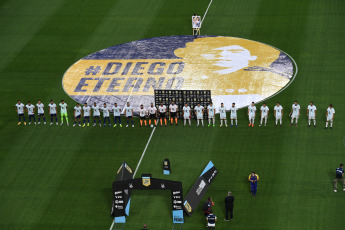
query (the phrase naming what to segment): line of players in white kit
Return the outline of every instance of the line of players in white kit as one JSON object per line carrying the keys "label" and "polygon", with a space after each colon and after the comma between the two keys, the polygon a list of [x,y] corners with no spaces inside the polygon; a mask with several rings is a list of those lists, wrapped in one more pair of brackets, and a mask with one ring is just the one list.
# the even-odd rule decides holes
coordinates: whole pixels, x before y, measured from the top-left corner
{"label": "line of players in white kit", "polygon": [[[84,127],[90,125],[91,110],[93,111],[94,127],[97,123],[101,126],[100,110],[103,114],[103,126],[107,125],[111,126],[110,115],[111,111],[114,115],[114,128],[118,125],[122,128],[121,119],[121,113],[125,115],[127,122],[127,128],[130,121],[133,128],[134,126],[133,116],[134,112],[132,107],[128,101],[124,109],[122,109],[115,104],[109,108],[105,102],[100,108],[95,102],[91,107],[86,102],[83,107],[78,102],[74,109],[74,126],[79,125]],[[162,103],[156,108],[153,103],[146,109],[142,104],[138,110],[140,119],[140,126],[147,125],[147,120],[149,125],[153,127],[153,123],[156,127],[158,120],[163,127],[163,120],[166,127],[167,125],[167,118],[170,118],[170,125],[178,124],[177,116],[178,106],[172,101],[168,108]],[[36,125],[35,110],[37,106],[38,124],[40,124],[42,118],[45,125],[46,123],[44,112],[44,104],[39,100],[35,106],[29,101],[26,107],[19,99],[15,107],[18,114],[18,126],[23,118],[24,125],[26,125],[24,108],[28,114],[30,125],[32,120]],[[182,109],[182,114],[184,121],[184,126],[188,123],[191,127],[191,119],[192,111],[196,116],[197,122],[197,126],[201,125],[204,126],[204,120],[205,108],[199,104],[192,110],[186,102]],[[294,124],[297,126],[301,108],[296,100],[292,105],[290,114],[291,120],[290,127]],[[211,102],[206,108],[208,120],[208,126],[215,126],[216,107]],[[311,120],[316,128],[316,107],[311,101],[307,108],[308,126],[311,127]],[[282,126],[283,108],[278,101],[274,108],[275,126]],[[49,104],[50,125],[54,124],[54,118],[57,126],[58,125],[57,112],[57,106],[52,99]],[[266,126],[269,113],[269,108],[264,102],[260,109],[260,126]],[[253,101],[248,108],[249,127],[254,127],[257,109]],[[226,108],[222,102],[218,110],[220,117],[220,127],[224,126],[228,126],[227,121]],[[331,103],[326,111],[326,122],[325,129],[330,122],[330,128],[332,128],[335,111]],[[237,108],[234,102],[229,109],[231,126],[235,125],[237,128]],[[63,125],[64,117],[68,126],[67,105],[62,99],[59,105],[61,113],[61,121],[60,125]],[[81,117],[83,117],[84,123],[81,125]]]}

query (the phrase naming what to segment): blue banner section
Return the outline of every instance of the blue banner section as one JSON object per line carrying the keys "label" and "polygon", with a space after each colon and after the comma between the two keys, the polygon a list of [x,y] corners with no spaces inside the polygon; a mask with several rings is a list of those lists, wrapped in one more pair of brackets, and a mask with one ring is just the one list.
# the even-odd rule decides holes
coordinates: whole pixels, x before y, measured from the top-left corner
{"label": "blue banner section", "polygon": [[128,217],[129,214],[130,204],[131,198],[129,198],[128,202],[125,209],[125,212]]}
{"label": "blue banner section", "polygon": [[173,213],[173,223],[178,223],[182,224],[184,223],[183,210],[174,210]]}
{"label": "blue banner section", "polygon": [[202,173],[201,173],[200,177],[204,174],[210,169],[215,166],[214,165],[212,162],[213,161],[210,161]]}
{"label": "blue banner section", "polygon": [[121,216],[119,217],[115,217],[114,222],[117,223],[126,223],[126,219],[125,216]]}
{"label": "blue banner section", "polygon": [[168,170],[163,170],[164,175],[170,175],[170,171]]}

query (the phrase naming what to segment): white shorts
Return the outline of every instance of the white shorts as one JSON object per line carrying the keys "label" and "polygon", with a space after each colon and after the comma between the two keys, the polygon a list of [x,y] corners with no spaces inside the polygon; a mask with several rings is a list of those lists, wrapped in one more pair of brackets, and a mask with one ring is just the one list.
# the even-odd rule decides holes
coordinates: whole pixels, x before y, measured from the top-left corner
{"label": "white shorts", "polygon": [[333,119],[333,117],[331,116],[327,116],[327,121],[332,121]]}
{"label": "white shorts", "polygon": [[191,119],[189,117],[191,116],[189,115],[184,115],[184,119]]}
{"label": "white shorts", "polygon": [[267,118],[269,116],[266,114],[262,114],[262,118]]}
{"label": "white shorts", "polygon": [[249,114],[249,119],[255,119],[255,118],[254,114]]}
{"label": "white shorts", "polygon": [[208,223],[208,227],[215,227],[215,224],[212,224]]}
{"label": "white shorts", "polygon": [[297,119],[298,118],[298,114],[294,114],[294,112],[291,116],[291,118],[295,119],[296,118]]}
{"label": "white shorts", "polygon": [[224,115],[220,114],[220,119],[226,119],[226,115]]}
{"label": "white shorts", "polygon": [[203,115],[197,115],[197,119],[203,119]]}
{"label": "white shorts", "polygon": [[237,119],[237,115],[231,115],[230,118],[233,119]]}
{"label": "white shorts", "polygon": [[315,119],[315,115],[309,115],[308,119]]}
{"label": "white shorts", "polygon": [[213,119],[214,118],[214,114],[210,114],[208,117],[208,118]]}
{"label": "white shorts", "polygon": [[282,117],[282,115],[281,114],[277,114],[276,117],[276,119],[281,119]]}

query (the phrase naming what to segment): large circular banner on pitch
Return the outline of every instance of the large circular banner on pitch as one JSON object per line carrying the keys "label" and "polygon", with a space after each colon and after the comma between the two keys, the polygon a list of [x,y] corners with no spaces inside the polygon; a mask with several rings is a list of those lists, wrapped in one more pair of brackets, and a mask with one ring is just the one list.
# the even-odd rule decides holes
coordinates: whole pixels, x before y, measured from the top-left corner
{"label": "large circular banner on pitch", "polygon": [[211,90],[212,99],[217,108],[222,101],[228,109],[234,101],[238,108],[249,105],[252,101],[257,102],[276,94],[288,85],[293,80],[294,74],[293,60],[284,52],[271,46],[255,41],[240,38],[216,36],[170,36],[144,39],[110,47],[92,54],[80,60],[70,67],[64,75],[62,84],[65,92],[78,102],[90,104],[94,102],[112,104],[116,103],[123,107],[128,100],[136,110],[140,105],[149,106],[154,100],[154,89],[181,90]]}

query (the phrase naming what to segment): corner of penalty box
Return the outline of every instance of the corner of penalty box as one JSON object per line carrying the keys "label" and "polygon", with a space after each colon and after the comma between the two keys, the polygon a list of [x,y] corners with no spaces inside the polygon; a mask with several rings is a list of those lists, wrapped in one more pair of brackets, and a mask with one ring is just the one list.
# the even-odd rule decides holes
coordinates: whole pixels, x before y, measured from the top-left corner
{"label": "corner of penalty box", "polygon": [[163,174],[166,175],[170,175],[171,171],[170,165],[170,161],[167,157],[165,160],[164,158],[163,165]]}

